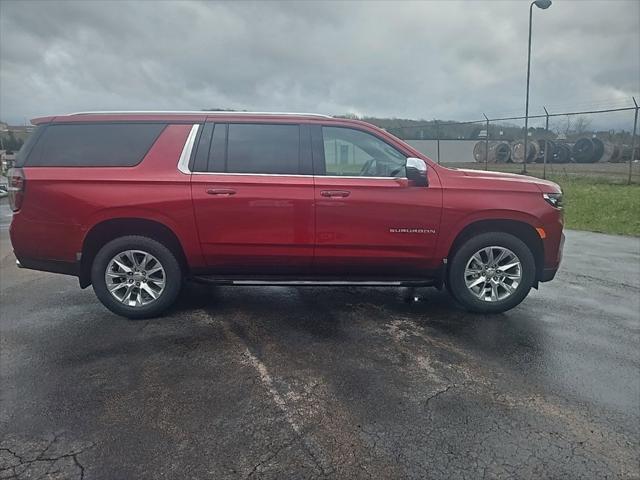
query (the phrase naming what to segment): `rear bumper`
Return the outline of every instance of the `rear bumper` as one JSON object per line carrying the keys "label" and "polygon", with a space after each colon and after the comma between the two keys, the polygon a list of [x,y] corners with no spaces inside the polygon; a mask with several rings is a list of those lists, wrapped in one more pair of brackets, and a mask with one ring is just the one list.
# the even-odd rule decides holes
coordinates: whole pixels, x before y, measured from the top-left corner
{"label": "rear bumper", "polygon": [[16,255],[17,260],[16,265],[21,268],[36,270],[54,273],[64,274],[74,276],[79,276],[80,272],[80,265],[76,262],[68,262],[56,260],[47,260],[19,257]]}

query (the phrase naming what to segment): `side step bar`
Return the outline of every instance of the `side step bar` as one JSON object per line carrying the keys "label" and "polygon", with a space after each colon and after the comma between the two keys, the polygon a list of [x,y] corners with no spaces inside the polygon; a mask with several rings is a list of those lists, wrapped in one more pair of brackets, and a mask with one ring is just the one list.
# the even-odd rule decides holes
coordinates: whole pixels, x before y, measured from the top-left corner
{"label": "side step bar", "polygon": [[366,287],[420,287],[435,286],[435,281],[431,279],[380,279],[376,280],[372,279],[324,279],[320,278],[314,279],[289,279],[275,278],[271,279],[265,278],[254,279],[250,278],[228,278],[216,276],[196,276],[191,279],[197,282],[219,285],[250,286],[293,286],[297,287],[306,286],[312,287],[325,286],[330,287],[343,286]]}

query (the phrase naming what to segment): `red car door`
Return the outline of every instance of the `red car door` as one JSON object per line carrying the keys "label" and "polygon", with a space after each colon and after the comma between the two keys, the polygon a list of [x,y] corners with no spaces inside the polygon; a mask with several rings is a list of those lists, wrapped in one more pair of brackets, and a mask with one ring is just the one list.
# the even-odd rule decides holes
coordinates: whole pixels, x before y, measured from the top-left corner
{"label": "red car door", "polygon": [[314,242],[313,180],[308,142],[301,141],[300,126],[289,124],[232,123],[228,124],[206,124],[198,142],[191,185],[195,213],[201,245],[210,273],[225,274],[308,274],[312,263]]}
{"label": "red car door", "polygon": [[396,148],[372,133],[348,127],[320,126],[312,128],[315,178],[314,194],[316,205],[316,245],[314,267],[315,273],[348,276],[403,277],[428,276],[440,265],[433,257],[439,230],[442,207],[442,195],[438,175],[432,170],[428,171],[429,186],[415,186],[406,177],[405,165],[407,157]]}

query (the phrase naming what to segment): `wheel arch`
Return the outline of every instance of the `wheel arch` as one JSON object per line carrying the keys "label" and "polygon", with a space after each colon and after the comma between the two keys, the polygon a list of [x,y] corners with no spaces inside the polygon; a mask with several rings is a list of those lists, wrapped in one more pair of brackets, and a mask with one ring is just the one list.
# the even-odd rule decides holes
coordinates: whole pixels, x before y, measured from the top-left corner
{"label": "wheel arch", "polygon": [[87,288],[91,283],[91,266],[96,255],[100,248],[110,241],[123,236],[132,235],[139,235],[151,238],[162,243],[175,254],[181,268],[186,275],[190,272],[184,249],[178,237],[171,228],[160,222],[141,218],[124,217],[122,218],[114,218],[102,221],[94,225],[86,234],[82,244],[79,279],[81,288]]}
{"label": "wheel arch", "polygon": [[502,232],[511,234],[523,241],[531,251],[534,257],[536,269],[536,273],[534,287],[537,288],[538,283],[544,270],[544,245],[542,240],[534,227],[525,221],[506,219],[489,219],[487,220],[477,220],[465,226],[456,236],[450,247],[447,258],[451,258],[466,240],[477,234],[492,232]]}

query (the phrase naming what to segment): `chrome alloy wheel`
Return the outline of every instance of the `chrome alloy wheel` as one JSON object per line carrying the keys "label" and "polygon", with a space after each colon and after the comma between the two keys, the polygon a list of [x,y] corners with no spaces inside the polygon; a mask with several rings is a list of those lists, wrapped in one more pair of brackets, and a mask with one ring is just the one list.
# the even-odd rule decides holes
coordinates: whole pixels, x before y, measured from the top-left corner
{"label": "chrome alloy wheel", "polygon": [[130,307],[140,307],[148,305],[158,299],[165,289],[166,281],[165,271],[158,259],[149,253],[141,250],[126,250],[116,255],[109,261],[105,274],[105,280],[108,291],[120,302]]}
{"label": "chrome alloy wheel", "polygon": [[464,273],[465,282],[466,286],[473,295],[482,301],[493,302],[505,300],[516,291],[522,280],[522,267],[519,258],[509,249],[498,246],[490,246],[477,251],[467,262]]}

